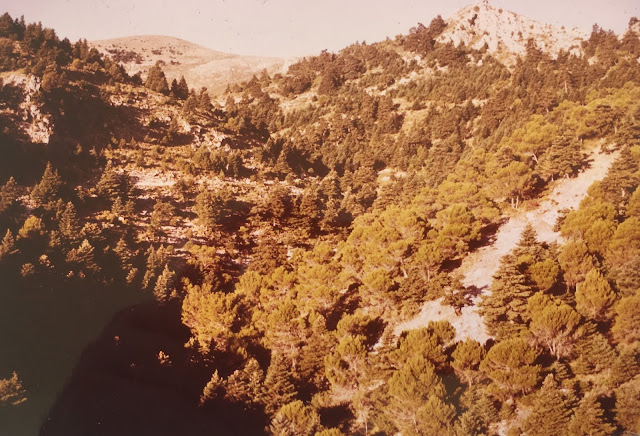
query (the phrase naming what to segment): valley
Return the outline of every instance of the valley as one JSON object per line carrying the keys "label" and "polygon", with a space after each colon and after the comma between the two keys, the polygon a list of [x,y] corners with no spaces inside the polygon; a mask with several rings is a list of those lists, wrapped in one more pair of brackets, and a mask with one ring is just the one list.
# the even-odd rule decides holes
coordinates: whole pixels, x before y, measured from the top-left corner
{"label": "valley", "polygon": [[0,340],[0,435],[204,434],[339,435],[630,435],[640,431],[640,189],[640,28],[635,17],[621,36],[595,25],[590,33],[541,23],[482,1],[375,43],[356,42],[335,53],[325,51],[296,60],[226,54],[173,37],[147,35],[92,42],[60,38],[53,29],[4,14],[0,18]]}

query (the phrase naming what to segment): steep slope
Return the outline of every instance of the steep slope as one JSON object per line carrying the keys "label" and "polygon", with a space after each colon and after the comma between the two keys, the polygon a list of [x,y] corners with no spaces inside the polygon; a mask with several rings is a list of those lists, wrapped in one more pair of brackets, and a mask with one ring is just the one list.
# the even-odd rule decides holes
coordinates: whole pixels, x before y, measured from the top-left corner
{"label": "steep slope", "polygon": [[[500,259],[515,248],[522,232],[529,223],[534,225],[540,241],[549,243],[562,241],[560,234],[553,229],[561,209],[576,209],[593,182],[601,180],[605,177],[609,168],[619,155],[619,152],[606,154],[599,148],[592,152],[589,159],[590,167],[572,179],[564,179],[557,182],[547,199],[541,202],[535,209],[518,213],[501,226],[492,243],[466,256],[458,270],[463,276],[464,287],[477,289],[481,292],[489,288],[500,263]],[[486,342],[490,337],[486,331],[485,326],[476,306],[480,299],[480,294],[473,298],[473,305],[463,308],[460,316],[456,315],[453,307],[440,304],[443,299],[427,302],[416,317],[397,326],[395,332],[397,336],[404,331],[426,326],[431,321],[448,320],[456,329],[458,341],[470,338],[482,343]]]}
{"label": "steep slope", "polygon": [[49,116],[41,112],[41,108],[42,104],[38,102],[37,96],[41,86],[40,82],[34,77],[17,72],[4,74],[0,76],[3,83],[22,90],[24,99],[18,106],[16,127],[22,130],[25,134],[32,142],[41,144],[48,143],[52,132],[52,128]]}
{"label": "steep slope", "polygon": [[488,1],[484,0],[480,3],[472,4],[460,10],[447,20],[448,26],[437,40],[441,42],[452,42],[456,45],[463,43],[467,46],[480,50],[486,44],[489,52],[495,54],[498,59],[506,63],[513,63],[517,55],[524,55],[526,51],[526,46],[529,39],[534,39],[538,47],[554,56],[561,50],[578,52],[582,40],[588,37],[586,33],[576,28],[568,29],[563,27],[559,28],[549,24],[541,23],[518,14],[491,6]]}
{"label": "steep slope", "polygon": [[191,87],[199,88],[203,86],[208,88],[211,94],[222,93],[228,84],[250,79],[254,75],[265,69],[270,73],[281,71],[285,63],[283,59],[272,57],[245,56],[220,52],[174,37],[151,35],[146,35],[94,41],[90,44],[102,53],[110,56],[123,65],[129,74],[140,72],[144,75],[152,65],[159,61],[164,62],[163,69],[169,81],[183,75]]}
{"label": "steep slope", "polygon": [[[23,67],[30,76],[18,86],[3,82],[5,110],[0,111],[0,143],[5,144],[0,171],[0,249],[1,305],[6,359],[0,359],[0,381],[16,371],[29,399],[14,410],[0,406],[0,434],[19,434],[24,422],[35,427],[54,401],[40,434],[62,434],[173,433],[225,432],[227,422],[250,426],[237,434],[282,433],[283,416],[299,409],[316,424],[305,435],[338,428],[342,434],[506,434],[510,428],[531,428],[532,403],[546,374],[553,374],[567,395],[597,395],[605,415],[623,430],[637,423],[618,417],[624,395],[635,404],[627,363],[639,360],[634,310],[640,261],[640,129],[640,65],[633,44],[622,44],[614,34],[594,32],[580,56],[551,58],[531,50],[509,70],[486,51],[433,42],[447,25],[441,18],[381,44],[359,44],[296,62],[284,75],[262,75],[231,88],[223,107],[211,104],[208,94],[166,96],[126,75],[123,66],[96,55],[83,41],[71,46],[35,25],[28,28],[8,18],[0,29],[8,75]],[[430,320],[451,319],[458,336],[487,340],[483,321],[472,305],[456,318],[454,309],[429,302],[442,296],[457,309],[469,296],[459,284],[459,274],[477,297],[490,283],[500,257],[514,247],[527,221],[533,221],[542,241],[558,240],[552,226],[561,208],[577,205],[592,181],[601,178],[614,155],[588,152],[605,143],[621,154],[601,184],[605,234],[600,221],[589,224],[591,208],[568,215],[561,235],[581,238],[603,263],[602,274],[617,294],[607,293],[607,322],[584,310],[568,267],[561,260],[549,294],[560,299],[576,330],[551,335],[571,340],[563,350],[543,340],[537,325],[520,318],[532,341],[507,338],[480,344],[459,344],[449,323],[429,325]],[[159,41],[151,52],[113,51],[120,61],[151,65],[166,55],[165,65],[179,67],[200,49]],[[24,108],[37,95],[53,131],[46,146],[27,133]],[[393,326],[425,308],[415,330],[392,341]],[[531,372],[523,386],[501,386],[501,372]],[[493,359],[508,350],[528,356],[514,368]],[[127,309],[109,323],[109,317],[125,305],[154,298],[146,307]],[[544,247],[528,263],[555,258],[556,250]],[[562,428],[544,434],[569,434]],[[529,290],[543,291],[538,280]],[[61,65],[46,65],[55,56]]]}

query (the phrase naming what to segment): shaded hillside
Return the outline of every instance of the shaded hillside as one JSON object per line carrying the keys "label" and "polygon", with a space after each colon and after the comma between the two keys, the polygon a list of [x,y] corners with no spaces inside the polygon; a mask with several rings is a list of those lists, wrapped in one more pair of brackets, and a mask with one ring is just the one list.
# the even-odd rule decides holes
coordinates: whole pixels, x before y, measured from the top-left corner
{"label": "shaded hillside", "polygon": [[243,417],[241,411],[204,409],[192,401],[191,397],[199,395],[200,384],[205,382],[206,374],[188,362],[188,356],[183,345],[188,338],[189,331],[181,324],[175,307],[168,309],[150,305],[137,305],[118,313],[83,353],[65,386],[39,432],[40,436],[73,435],[153,434],[226,435],[256,434],[262,430],[262,426]]}

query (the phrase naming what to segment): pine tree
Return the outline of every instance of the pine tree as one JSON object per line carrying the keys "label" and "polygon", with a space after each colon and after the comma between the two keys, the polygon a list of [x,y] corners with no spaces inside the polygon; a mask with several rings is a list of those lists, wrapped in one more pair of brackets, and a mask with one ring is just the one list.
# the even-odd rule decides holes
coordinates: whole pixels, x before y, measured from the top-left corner
{"label": "pine tree", "polygon": [[269,429],[274,436],[313,436],[320,427],[320,416],[312,407],[304,405],[303,401],[297,400],[284,405],[280,408],[273,418]]}
{"label": "pine tree", "polygon": [[264,373],[260,367],[259,363],[252,357],[242,369],[234,371],[227,379],[225,383],[225,398],[237,403],[243,404],[247,407],[254,407],[254,405],[262,403],[262,384],[264,380]]}
{"label": "pine tree", "polygon": [[22,385],[17,373],[13,371],[12,377],[7,379],[0,379],[0,406],[9,405],[17,405],[27,401],[26,392]]}
{"label": "pine tree", "polygon": [[576,308],[584,317],[597,321],[604,321],[611,317],[610,309],[616,300],[616,296],[608,282],[598,270],[593,269],[587,273],[583,282],[577,285],[575,296],[576,300]]}
{"label": "pine tree", "polygon": [[109,161],[106,166],[100,179],[96,186],[96,190],[99,196],[115,201],[117,197],[125,198],[128,194],[129,182],[126,176],[117,173],[111,161]]}
{"label": "pine tree", "polygon": [[38,205],[46,205],[56,201],[59,197],[62,186],[62,181],[57,171],[53,169],[52,164],[48,162],[40,182],[35,186],[31,193],[31,197]]}
{"label": "pine tree", "polygon": [[168,202],[164,202],[160,200],[157,200],[153,208],[149,223],[153,233],[157,233],[161,231],[162,226],[170,225],[175,224],[176,220],[175,216],[176,212],[174,207]]}
{"label": "pine tree", "polygon": [[528,436],[550,436],[567,434],[568,427],[571,415],[571,409],[573,405],[574,399],[572,394],[563,392],[562,389],[558,387],[553,375],[548,375],[544,381],[542,387],[535,395],[532,406],[532,410],[523,423],[522,427]]}
{"label": "pine tree", "polygon": [[157,92],[168,95],[170,90],[169,89],[165,75],[160,66],[159,62],[152,66],[149,70],[145,83],[145,87]]}
{"label": "pine tree", "polygon": [[100,271],[100,268],[95,261],[94,254],[94,248],[87,239],[84,239],[78,248],[72,249],[67,255],[66,260],[76,271],[81,278],[85,277],[87,275],[94,274]]}
{"label": "pine tree", "polygon": [[196,198],[195,210],[198,216],[200,223],[207,228],[212,229],[220,225],[223,219],[228,212],[228,206],[231,199],[231,192],[224,189],[215,192],[205,189],[200,192]]}
{"label": "pine tree", "polygon": [[616,421],[620,427],[628,432],[636,433],[640,433],[640,408],[637,407],[640,402],[640,378],[638,376],[631,381],[620,386],[615,392],[616,403],[615,407]]}
{"label": "pine tree", "polygon": [[210,110],[212,106],[211,105],[211,99],[208,93],[206,88],[202,88],[200,92],[200,94],[198,98],[198,109],[205,112]]}
{"label": "pine tree", "polygon": [[[431,401],[434,409],[440,409],[441,401],[445,394],[445,389],[441,379],[436,373],[436,367],[421,355],[414,355],[399,369],[394,372],[388,382],[389,404],[385,411],[391,420],[403,434],[420,434],[420,430],[416,428],[419,418],[427,419],[422,408]],[[445,419],[449,418],[449,411],[441,410],[440,416]],[[434,416],[431,425],[438,426],[437,417]],[[437,399],[431,400],[432,396]]]}
{"label": "pine tree", "polygon": [[575,343],[579,339],[580,335],[579,328],[582,322],[580,315],[570,306],[560,301],[554,301],[540,291],[529,299],[528,306],[531,317],[531,321],[529,329],[536,341],[546,347],[556,359],[570,354]]}
{"label": "pine tree", "polygon": [[595,332],[580,340],[577,344],[575,349],[575,353],[578,357],[571,362],[571,367],[576,374],[601,374],[606,370],[612,367],[615,362],[616,355],[608,340],[600,333]]}
{"label": "pine tree", "polygon": [[512,253],[517,263],[521,263],[526,260],[530,263],[539,256],[541,247],[538,241],[537,233],[530,222],[528,222],[520,237],[518,242]]}
{"label": "pine tree", "polygon": [[591,270],[596,267],[597,262],[589,250],[586,244],[581,240],[574,239],[566,243],[558,256],[558,260],[562,268],[566,285],[573,288],[578,283],[583,280],[586,274]]}
{"label": "pine tree", "polygon": [[490,294],[485,296],[480,304],[480,312],[490,333],[500,339],[516,335],[525,328],[525,323],[528,317],[526,308],[528,299],[532,294],[532,290],[526,283],[526,276],[517,269],[515,256],[507,255],[502,258],[500,267],[494,277]]}
{"label": "pine tree", "polygon": [[619,353],[611,368],[610,376],[608,381],[607,386],[617,387],[631,380],[640,373],[640,350],[636,347],[627,347],[623,346],[618,348]]}
{"label": "pine tree", "polygon": [[147,259],[146,264],[146,269],[142,284],[142,289],[148,289],[155,278],[160,274],[166,263],[166,252],[163,246],[160,246],[157,250],[150,246],[147,251],[146,254]]}
{"label": "pine tree", "polygon": [[280,354],[272,355],[272,360],[267,372],[264,384],[263,396],[265,403],[265,409],[269,414],[273,414],[283,406],[293,400],[298,395],[292,381],[292,377],[290,369],[286,359]]}
{"label": "pine tree", "polygon": [[170,95],[174,97],[175,98],[179,98],[178,95],[179,91],[178,90],[178,83],[176,79],[175,78],[171,81],[170,88]]}
{"label": "pine tree", "polygon": [[550,148],[549,147],[541,157],[539,162],[536,168],[536,172],[546,181],[561,177],[566,177],[574,175],[579,167],[583,158],[580,149],[579,141],[569,139],[564,136],[557,136]]}
{"label": "pine tree", "polygon": [[468,297],[468,290],[463,284],[460,277],[453,276],[451,280],[451,284],[444,289],[444,295],[442,303],[453,307],[457,316],[462,316],[462,308],[470,304]]}
{"label": "pine tree", "polygon": [[200,400],[200,405],[203,405],[208,402],[214,400],[220,396],[222,392],[224,381],[219,375],[217,370],[216,370],[209,381],[205,386],[201,395]]}
{"label": "pine tree", "polygon": [[178,83],[177,89],[178,93],[177,92],[176,96],[181,99],[186,99],[189,95],[189,88],[185,79],[182,75]]}
{"label": "pine tree", "polygon": [[324,364],[326,376],[330,383],[334,392],[341,392],[354,393],[358,389],[361,379],[367,376],[367,359],[366,338],[361,335],[347,335],[341,339],[334,351],[326,356]]}
{"label": "pine tree", "polygon": [[623,298],[615,305],[615,313],[614,324],[611,331],[616,341],[627,346],[633,346],[640,342],[640,292],[637,292],[636,295]]}
{"label": "pine tree", "polygon": [[466,411],[460,416],[454,424],[452,431],[452,436],[480,436],[484,434],[486,430],[483,423],[481,418],[474,413],[470,411]]}
{"label": "pine tree", "polygon": [[127,269],[131,266],[131,262],[133,258],[133,254],[129,248],[128,244],[124,237],[121,237],[118,241],[115,248],[113,250],[118,256],[120,260],[120,265],[124,268],[122,269]]}
{"label": "pine tree", "polygon": [[62,236],[70,243],[75,243],[78,241],[80,234],[80,224],[78,220],[75,208],[72,202],[68,202],[59,220],[59,230]]}
{"label": "pine tree", "polygon": [[13,253],[15,248],[15,240],[11,231],[8,229],[4,236],[0,245],[0,262],[4,258]]}
{"label": "pine tree", "polygon": [[186,295],[183,300],[182,307],[182,323],[190,328],[193,336],[197,341],[202,351],[206,352],[210,351],[212,345],[219,351],[227,351],[237,337],[237,328],[241,327],[242,315],[241,296],[234,293],[214,292],[211,284],[193,285],[187,280],[185,284]]}
{"label": "pine tree", "polygon": [[453,360],[451,364],[459,378],[463,381],[471,385],[481,379],[482,375],[479,373],[478,368],[485,356],[485,351],[481,344],[474,340],[468,338],[463,342],[458,342],[456,348],[452,354]]}
{"label": "pine tree", "polygon": [[489,390],[500,399],[511,398],[517,394],[530,392],[537,385],[540,373],[540,365],[535,365],[539,352],[533,348],[522,338],[514,338],[501,341],[494,345],[487,353],[485,358],[480,365],[480,369],[493,381]]}
{"label": "pine tree", "polygon": [[197,100],[194,96],[188,96],[183,106],[182,112],[183,116],[188,117],[188,116],[196,113],[198,105]]}
{"label": "pine tree", "polygon": [[[636,283],[640,283],[640,217],[631,216],[618,226],[609,244],[609,249],[605,258],[608,269],[608,277],[614,280],[617,289],[621,296],[633,296],[638,288]],[[640,193],[640,190],[636,190],[635,193]]]}
{"label": "pine tree", "polygon": [[604,412],[599,402],[594,394],[588,394],[581,400],[579,405],[575,410],[568,427],[568,436],[605,436],[613,434],[617,428],[606,421],[604,417]]}
{"label": "pine tree", "polygon": [[[430,322],[427,328],[422,328],[410,330],[406,334],[398,343],[398,347],[395,353],[396,359],[400,362],[415,355],[419,355],[427,359],[433,364],[440,368],[445,367],[447,360],[447,356],[445,352],[448,342],[452,339],[451,334],[451,330],[443,335],[439,335],[435,330],[437,324]],[[455,332],[448,322],[449,321],[445,321],[453,331],[455,337]]]}
{"label": "pine tree", "polygon": [[168,265],[165,265],[164,269],[158,278],[155,285],[154,290],[154,296],[157,302],[163,304],[167,302],[171,295],[176,276],[174,272],[168,268]]}
{"label": "pine tree", "polygon": [[23,226],[19,229],[18,234],[18,239],[28,239],[34,241],[39,241],[45,237],[45,227],[42,219],[35,216],[31,215],[24,221]]}
{"label": "pine tree", "polygon": [[14,178],[10,177],[8,181],[0,189],[0,214],[2,214],[8,210],[11,206],[15,204],[18,198],[19,194],[19,188]]}
{"label": "pine tree", "polygon": [[531,170],[524,162],[513,161],[505,167],[502,167],[497,170],[493,177],[495,181],[495,188],[499,195],[505,195],[510,202],[513,208],[517,209],[519,205],[520,200],[526,195],[533,185],[532,174]]}
{"label": "pine tree", "polygon": [[[439,396],[431,395],[428,400],[423,406],[419,408],[416,414],[417,421],[414,434],[419,435],[448,435],[451,428],[453,420],[456,415],[454,406],[446,403]],[[407,432],[408,436],[413,433]]]}

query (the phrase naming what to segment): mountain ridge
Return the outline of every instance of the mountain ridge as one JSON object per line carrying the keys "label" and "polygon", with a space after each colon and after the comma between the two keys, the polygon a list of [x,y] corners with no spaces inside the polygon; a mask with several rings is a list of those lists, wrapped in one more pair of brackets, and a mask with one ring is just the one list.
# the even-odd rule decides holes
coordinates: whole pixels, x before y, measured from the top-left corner
{"label": "mountain ridge", "polygon": [[136,35],[117,38],[91,41],[90,44],[103,54],[110,56],[124,66],[128,74],[140,73],[144,76],[150,67],[160,62],[168,80],[178,79],[183,75],[191,87],[197,88],[205,87],[213,94],[218,94],[224,91],[227,85],[249,79],[254,75],[266,69],[270,73],[280,72],[285,64],[286,60],[275,57],[248,56],[218,51],[177,37],[158,35]]}

